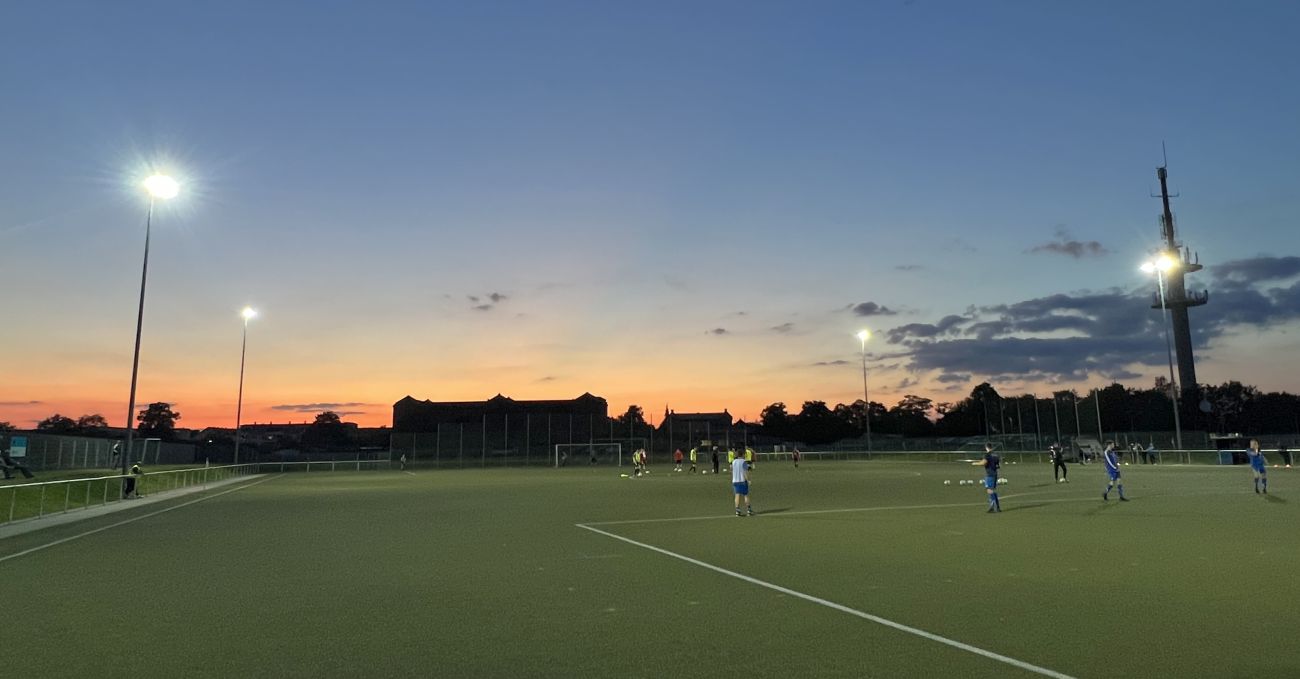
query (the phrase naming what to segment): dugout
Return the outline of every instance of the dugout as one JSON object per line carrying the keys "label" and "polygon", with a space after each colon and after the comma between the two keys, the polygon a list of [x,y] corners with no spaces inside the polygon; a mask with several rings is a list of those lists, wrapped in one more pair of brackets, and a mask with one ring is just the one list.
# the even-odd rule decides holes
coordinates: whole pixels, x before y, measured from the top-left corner
{"label": "dugout", "polygon": [[1209,438],[1214,449],[1219,452],[1219,464],[1226,465],[1248,464],[1247,452],[1251,438],[1245,437],[1238,433],[1231,434],[1212,434]]}

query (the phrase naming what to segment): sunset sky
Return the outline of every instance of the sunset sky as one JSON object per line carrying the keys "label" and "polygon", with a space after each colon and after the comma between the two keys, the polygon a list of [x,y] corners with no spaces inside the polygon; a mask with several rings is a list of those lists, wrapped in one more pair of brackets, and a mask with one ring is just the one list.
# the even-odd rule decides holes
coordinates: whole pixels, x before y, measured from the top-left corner
{"label": "sunset sky", "polygon": [[1005,394],[1121,382],[1143,387],[1168,370],[1159,313],[1148,308],[1155,285],[1137,266],[1159,242],[1155,171],[1165,141],[1180,234],[1207,266],[1188,286],[1211,291],[1209,306],[1191,311],[1202,383],[1238,379],[1271,390],[1300,390],[1300,190],[1300,4],[1289,2],[529,2],[50,2],[0,4],[0,310],[0,418],[24,428],[51,414],[101,413],[119,427],[126,414],[147,199],[137,183],[153,169],[176,174],[183,193],[155,213],[138,402],[171,401],[186,427],[234,425],[243,305],[261,311],[249,328],[244,421],[302,421],[329,407],[364,425],[388,425],[396,399],[571,398],[590,390],[619,412],[635,402],[658,421],[664,409],[722,411],[752,419],[770,402],[847,401],[862,397],[857,329],[870,327],[871,398],[891,405],[907,393],[954,401],[988,378]]}

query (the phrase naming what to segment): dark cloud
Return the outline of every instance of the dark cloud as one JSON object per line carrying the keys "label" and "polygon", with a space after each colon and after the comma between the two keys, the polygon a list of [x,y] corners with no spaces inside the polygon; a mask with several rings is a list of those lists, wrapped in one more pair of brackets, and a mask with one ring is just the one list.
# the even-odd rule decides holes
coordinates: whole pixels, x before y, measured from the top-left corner
{"label": "dark cloud", "polygon": [[894,387],[896,388],[894,389],[901,390],[910,388],[919,384],[919,380],[912,377],[906,377]]}
{"label": "dark cloud", "polygon": [[495,305],[487,303],[479,304],[472,307],[474,310],[481,311],[489,311],[493,309]]}
{"label": "dark cloud", "polygon": [[[939,382],[957,383],[958,378],[1067,380],[1099,375],[1116,380],[1134,379],[1140,375],[1127,366],[1164,366],[1167,360],[1162,315],[1153,306],[1153,291],[1145,286],[1139,290],[1112,290],[1050,295],[1014,303],[973,308],[962,316],[951,315],[934,324],[909,324],[888,330],[889,342],[903,346],[909,352],[907,368],[916,371],[940,370]],[[1211,292],[1209,305],[1191,310],[1194,346],[1204,350],[1217,338],[1246,329],[1270,327],[1300,319],[1300,281],[1273,287],[1267,283],[1300,277],[1300,257],[1261,257],[1212,267],[1212,274],[1223,289]]]}
{"label": "dark cloud", "polygon": [[939,383],[954,383],[963,384],[969,382],[973,376],[967,373],[945,373],[940,375],[936,378]]}
{"label": "dark cloud", "polygon": [[840,366],[849,365],[851,361],[843,360],[834,360],[832,361],[822,361],[816,362],[811,365],[819,367],[832,366]]}
{"label": "dark cloud", "polygon": [[1062,227],[1057,227],[1056,232],[1056,240],[1038,245],[1026,251],[1030,253],[1042,253],[1066,255],[1077,259],[1087,257],[1103,256],[1109,252],[1099,241],[1080,241],[1072,239],[1068,231]]}
{"label": "dark cloud", "polygon": [[480,298],[476,296],[472,295],[467,295],[467,297],[470,302],[477,303],[480,301]]}
{"label": "dark cloud", "polygon": [[886,333],[890,344],[899,344],[910,338],[932,338],[944,335],[955,334],[959,331],[959,326],[970,321],[966,316],[950,315],[945,317],[935,324],[911,323],[891,329]]}
{"label": "dark cloud", "polygon": [[901,265],[896,265],[894,268],[895,270],[907,272],[921,270],[924,268],[922,265],[916,264],[903,264]]}
{"label": "dark cloud", "polygon": [[770,330],[778,333],[785,334],[792,332],[794,329],[794,324],[790,322],[786,322],[776,326],[771,327]]}
{"label": "dark cloud", "polygon": [[539,378],[536,382],[542,383],[555,381],[559,379],[558,377],[554,376],[546,376]]}
{"label": "dark cloud", "polygon": [[855,315],[864,317],[873,316],[882,316],[895,315],[896,312],[874,302],[869,301],[861,303],[852,306],[852,310]]}
{"label": "dark cloud", "polygon": [[27,401],[0,401],[0,406],[15,406],[38,405],[43,404],[43,401],[35,400],[31,400]]}
{"label": "dark cloud", "polygon": [[[316,412],[329,410],[330,411],[338,412],[342,409],[375,405],[371,404],[358,402],[346,402],[332,403],[326,402],[324,403],[290,404],[273,405],[270,409],[278,411],[301,412]],[[347,412],[347,414],[359,414],[363,411]]]}
{"label": "dark cloud", "polygon": [[1293,256],[1283,257],[1272,257],[1261,256],[1253,258],[1234,260],[1209,267],[1209,271],[1215,280],[1216,286],[1240,287],[1262,282],[1289,279],[1300,275],[1300,257]]}
{"label": "dark cloud", "polygon": [[708,331],[706,334],[720,335],[724,335],[729,332],[724,328],[719,327]]}
{"label": "dark cloud", "polygon": [[492,303],[498,303],[509,298],[505,295],[497,292],[491,292],[488,296]]}

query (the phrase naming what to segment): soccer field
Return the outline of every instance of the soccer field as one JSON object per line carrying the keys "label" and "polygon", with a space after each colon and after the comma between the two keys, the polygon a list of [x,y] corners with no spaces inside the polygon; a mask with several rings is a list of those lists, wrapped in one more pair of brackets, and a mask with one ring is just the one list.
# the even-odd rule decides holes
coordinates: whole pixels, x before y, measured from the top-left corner
{"label": "soccer field", "polygon": [[1299,676],[1300,516],[1292,470],[1272,470],[1272,496],[1255,495],[1247,468],[1125,466],[1129,503],[1101,502],[1102,466],[1071,466],[1071,484],[1054,484],[1048,464],[1008,465],[1002,515],[986,515],[983,490],[955,483],[982,473],[971,466],[933,463],[831,462],[759,464],[752,477],[756,518],[732,516],[729,476],[678,474],[661,465],[646,479],[623,479],[611,468],[281,474],[0,541],[0,605],[7,627],[3,676],[312,677],[716,677]]}

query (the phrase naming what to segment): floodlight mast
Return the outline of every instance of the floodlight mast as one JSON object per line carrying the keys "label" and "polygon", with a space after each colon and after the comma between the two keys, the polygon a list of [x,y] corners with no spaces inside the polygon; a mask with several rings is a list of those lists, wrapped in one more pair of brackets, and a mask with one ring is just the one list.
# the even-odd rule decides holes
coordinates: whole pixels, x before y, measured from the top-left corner
{"label": "floodlight mast", "polygon": [[[121,456],[121,470],[123,478],[127,476],[130,469],[132,453],[136,399],[144,306],[145,300],[152,217],[156,201],[172,199],[179,194],[180,185],[173,177],[161,174],[154,174],[143,181],[143,187],[149,195],[149,202],[146,214],[146,232],[137,318],[128,409],[126,424],[125,447]],[[123,484],[123,496],[125,499],[125,478]]]}

